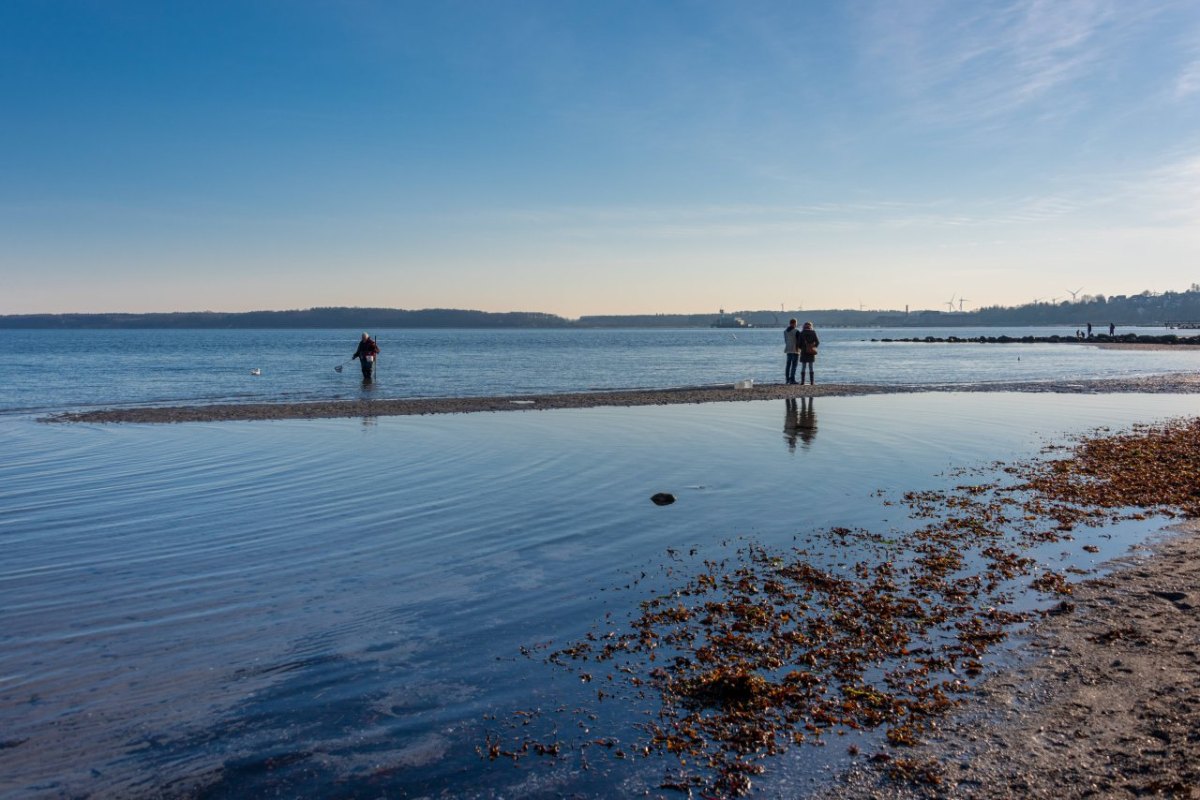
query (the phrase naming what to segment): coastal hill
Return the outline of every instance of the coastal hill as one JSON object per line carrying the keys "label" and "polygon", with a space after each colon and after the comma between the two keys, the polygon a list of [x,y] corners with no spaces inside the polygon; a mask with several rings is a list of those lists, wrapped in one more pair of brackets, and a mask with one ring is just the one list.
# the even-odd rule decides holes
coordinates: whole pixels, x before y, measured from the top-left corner
{"label": "coastal hill", "polygon": [[[1186,292],[1145,292],[1128,296],[1081,295],[1076,301],[1041,301],[1014,307],[993,306],[963,311],[917,310],[909,312],[902,310],[743,310],[730,312],[725,318],[737,317],[756,327],[784,327],[790,318],[811,321],[819,327],[963,327],[1060,325],[1080,328],[1091,322],[1094,326],[1106,328],[1110,322],[1118,326],[1155,326],[1173,322],[1200,322],[1200,284],[1193,284]],[[588,327],[708,327],[718,318],[716,313],[682,315],[621,315],[580,317],[578,324]]]}
{"label": "coastal hill", "polygon": [[558,328],[575,326],[570,320],[550,314],[533,312],[496,313],[468,310],[446,309],[409,310],[377,308],[331,307],[302,310],[236,312],[106,313],[45,314],[0,316],[0,328],[66,329],[75,328],[110,329],[283,329],[464,328]]}
{"label": "coastal hill", "polygon": [[[718,314],[592,315],[573,320],[551,314],[536,312],[491,312],[451,309],[412,309],[332,307],[301,310],[236,312],[103,313],[0,315],[0,329],[138,328],[153,329],[212,328],[245,329],[300,328],[358,329],[385,328],[708,328],[718,319]],[[1176,322],[1200,322],[1200,284],[1193,284],[1187,291],[1145,292],[1128,296],[1084,295],[1073,301],[1036,302],[1014,307],[991,306],[975,310],[953,311],[855,310],[851,309],[774,311],[752,310],[730,312],[725,318],[738,317],[754,327],[783,327],[792,316],[825,327],[960,327],[1065,325],[1070,327],[1097,326],[1153,326]]]}

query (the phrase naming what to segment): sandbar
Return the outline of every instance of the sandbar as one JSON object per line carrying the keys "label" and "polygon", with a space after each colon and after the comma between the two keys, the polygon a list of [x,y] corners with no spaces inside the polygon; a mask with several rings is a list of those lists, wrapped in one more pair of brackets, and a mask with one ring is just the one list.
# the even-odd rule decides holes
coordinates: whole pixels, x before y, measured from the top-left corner
{"label": "sandbar", "polygon": [[901,385],[829,384],[808,385],[759,384],[743,389],[731,384],[708,386],[503,396],[341,400],[277,403],[248,403],[117,408],[65,412],[41,418],[43,422],[112,423],[175,423],[369,417],[607,407],[621,407],[751,401],[823,396],[850,396],[938,391],[963,392],[1022,392],[1084,394],[1107,393],[1200,393],[1200,375],[1181,373],[1148,377],[1073,381],[1003,382],[972,384],[923,384]]}

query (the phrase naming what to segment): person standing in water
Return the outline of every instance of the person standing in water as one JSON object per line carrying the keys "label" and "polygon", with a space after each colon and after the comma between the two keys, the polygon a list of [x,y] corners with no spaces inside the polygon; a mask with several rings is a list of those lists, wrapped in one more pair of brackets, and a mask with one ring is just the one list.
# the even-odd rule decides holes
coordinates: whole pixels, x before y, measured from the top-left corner
{"label": "person standing in water", "polygon": [[369,333],[364,332],[352,359],[359,359],[364,382],[373,382],[376,355],[380,352],[376,341],[370,337]]}
{"label": "person standing in water", "polygon": [[806,369],[810,385],[815,383],[814,368],[818,347],[820,342],[811,322],[805,322],[802,329],[798,335],[800,346],[799,360],[800,364],[800,378],[799,383],[803,385]]}
{"label": "person standing in water", "polygon": [[785,375],[785,383],[790,384],[796,384],[795,375],[800,354],[800,345],[799,332],[796,319],[790,319],[788,327],[784,331],[785,352],[786,356]]}

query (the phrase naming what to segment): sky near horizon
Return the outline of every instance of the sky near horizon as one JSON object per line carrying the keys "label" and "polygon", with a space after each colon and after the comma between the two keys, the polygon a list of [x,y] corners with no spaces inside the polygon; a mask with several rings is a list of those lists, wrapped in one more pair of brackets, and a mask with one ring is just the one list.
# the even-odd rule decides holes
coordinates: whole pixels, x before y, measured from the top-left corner
{"label": "sky near horizon", "polygon": [[815,2],[751,0],[327,0],[6,0],[0,6],[0,314],[283,309],[335,306],[541,311],[567,316],[787,308],[975,308],[1086,295],[1186,289],[1200,278],[1200,3],[1081,0]]}

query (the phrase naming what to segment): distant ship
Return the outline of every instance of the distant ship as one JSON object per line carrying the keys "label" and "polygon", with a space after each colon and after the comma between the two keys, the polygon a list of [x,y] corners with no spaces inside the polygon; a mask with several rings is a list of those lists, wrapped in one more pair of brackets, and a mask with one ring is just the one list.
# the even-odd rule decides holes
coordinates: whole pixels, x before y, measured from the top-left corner
{"label": "distant ship", "polygon": [[711,327],[718,328],[753,328],[752,324],[747,322],[741,317],[726,316],[724,309],[720,309],[719,315],[718,319],[711,324]]}

